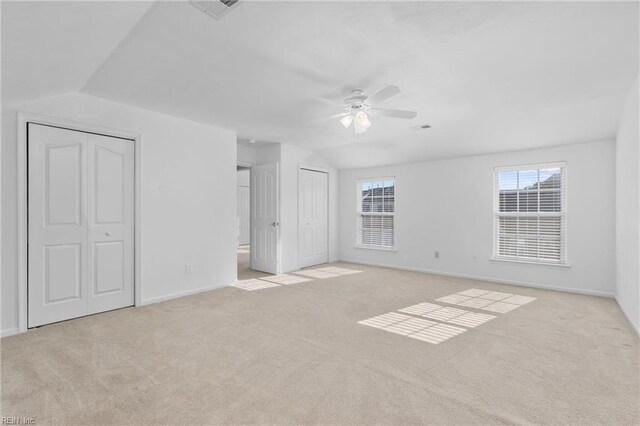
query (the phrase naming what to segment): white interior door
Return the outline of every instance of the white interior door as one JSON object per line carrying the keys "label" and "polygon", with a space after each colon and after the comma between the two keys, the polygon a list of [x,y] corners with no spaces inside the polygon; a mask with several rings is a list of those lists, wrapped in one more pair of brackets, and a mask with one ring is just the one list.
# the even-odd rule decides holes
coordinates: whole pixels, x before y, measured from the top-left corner
{"label": "white interior door", "polygon": [[29,124],[28,133],[28,204],[28,321],[30,327],[86,315],[88,295],[85,289],[87,278],[86,258],[87,246],[87,222],[85,216],[87,202],[85,194],[87,189],[86,177],[86,134],[44,126]]}
{"label": "white interior door", "polygon": [[253,166],[251,172],[251,200],[250,204],[251,214],[251,269],[276,274],[279,270],[279,190],[278,163]]}
{"label": "white interior door", "polygon": [[29,124],[28,143],[28,326],[32,327],[133,304],[133,217],[134,162],[133,142],[48,126]]}
{"label": "white interior door", "polygon": [[328,262],[328,174],[323,172],[301,169],[299,175],[299,245],[298,263],[301,268]]}
{"label": "white interior door", "polygon": [[238,245],[245,245],[250,243],[250,186],[238,186],[237,194],[238,232]]}
{"label": "white interior door", "polygon": [[89,134],[87,144],[87,160],[88,206],[87,210],[88,226],[88,254],[87,259],[88,283],[88,314],[134,305],[134,143],[128,140]]}

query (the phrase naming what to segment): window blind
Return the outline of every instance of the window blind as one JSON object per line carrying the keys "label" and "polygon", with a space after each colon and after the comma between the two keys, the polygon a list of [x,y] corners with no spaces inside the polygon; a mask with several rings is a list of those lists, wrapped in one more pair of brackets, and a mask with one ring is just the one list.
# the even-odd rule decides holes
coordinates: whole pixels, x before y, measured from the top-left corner
{"label": "window blind", "polygon": [[494,257],[499,258],[537,262],[562,264],[566,263],[566,163],[497,169],[495,173],[495,250]]}
{"label": "window blind", "polygon": [[358,181],[358,237],[357,244],[365,246],[374,246],[386,248],[393,248],[395,243],[394,238],[395,188],[395,180],[392,178],[382,178],[363,181]]}

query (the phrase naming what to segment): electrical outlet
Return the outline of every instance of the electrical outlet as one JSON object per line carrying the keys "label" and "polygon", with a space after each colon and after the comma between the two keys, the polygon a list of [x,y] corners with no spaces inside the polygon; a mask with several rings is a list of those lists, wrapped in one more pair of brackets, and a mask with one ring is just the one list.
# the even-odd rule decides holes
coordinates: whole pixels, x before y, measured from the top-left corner
{"label": "electrical outlet", "polygon": [[189,263],[185,264],[185,274],[189,274],[193,273],[193,263]]}
{"label": "electrical outlet", "polygon": [[434,251],[434,258],[439,259],[440,257],[440,252],[438,251]]}

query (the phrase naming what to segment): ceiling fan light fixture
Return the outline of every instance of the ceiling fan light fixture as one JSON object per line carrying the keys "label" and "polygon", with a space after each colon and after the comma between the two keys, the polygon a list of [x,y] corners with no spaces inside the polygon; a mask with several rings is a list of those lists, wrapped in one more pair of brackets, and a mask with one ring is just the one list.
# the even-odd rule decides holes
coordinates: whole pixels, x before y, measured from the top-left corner
{"label": "ceiling fan light fixture", "polygon": [[356,133],[364,133],[371,125],[371,123],[369,119],[367,114],[363,111],[359,111],[356,115],[355,117],[356,123]]}
{"label": "ceiling fan light fixture", "polygon": [[350,114],[348,115],[347,115],[340,120],[341,124],[346,128],[348,128],[351,124],[353,120],[353,116]]}
{"label": "ceiling fan light fixture", "polygon": [[359,125],[364,126],[366,125],[367,127],[371,124],[366,113],[363,111],[359,111],[356,115],[356,119]]}

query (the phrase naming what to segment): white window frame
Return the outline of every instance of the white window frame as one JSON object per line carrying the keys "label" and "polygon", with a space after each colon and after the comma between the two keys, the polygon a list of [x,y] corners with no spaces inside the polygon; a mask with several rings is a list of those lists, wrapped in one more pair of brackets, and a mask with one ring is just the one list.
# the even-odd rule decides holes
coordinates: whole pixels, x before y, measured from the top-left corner
{"label": "white window frame", "polygon": [[[566,160],[557,162],[541,163],[506,166],[495,167],[493,175],[493,192],[494,196],[493,205],[493,222],[494,226],[493,233],[493,254],[491,259],[496,261],[525,263],[537,265],[569,267],[568,258],[568,228],[567,219],[568,205],[567,201],[568,175],[568,168]],[[515,172],[539,169],[549,169],[552,168],[561,168],[563,174],[562,178],[563,186],[561,189],[561,212],[518,212],[500,213],[499,208],[499,173],[504,172]],[[561,216],[561,230],[560,234],[561,242],[561,256],[560,260],[546,260],[526,257],[498,255],[499,235],[499,216],[512,216],[516,217],[521,216],[552,217]]]}
{"label": "white window frame", "polygon": [[[389,176],[385,177],[379,177],[358,179],[356,187],[356,200],[357,204],[356,215],[356,240],[355,247],[360,248],[387,251],[396,251],[396,229],[395,210],[397,192],[396,194],[397,181],[394,176]],[[362,212],[362,184],[369,182],[378,182],[381,181],[394,181],[394,212]],[[365,244],[362,243],[362,216],[385,216],[394,218],[393,238],[394,244],[392,246]]]}

